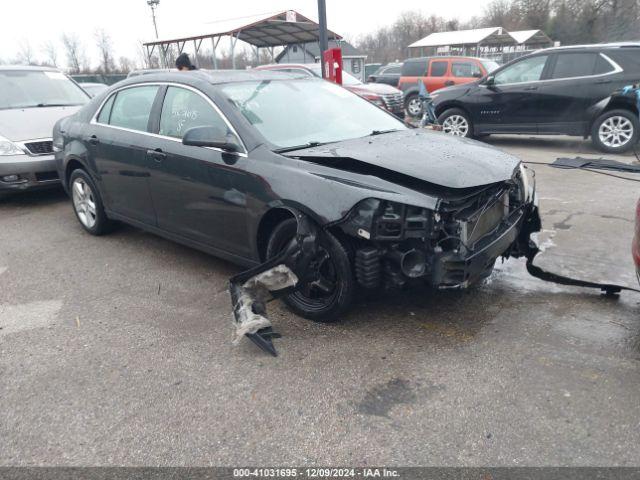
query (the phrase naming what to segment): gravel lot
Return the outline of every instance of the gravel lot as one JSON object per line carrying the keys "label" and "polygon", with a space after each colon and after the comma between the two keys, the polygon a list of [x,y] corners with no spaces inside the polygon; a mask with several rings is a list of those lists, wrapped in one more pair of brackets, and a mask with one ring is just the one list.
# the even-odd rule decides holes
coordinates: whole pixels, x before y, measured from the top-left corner
{"label": "gravel lot", "polygon": [[[108,237],[93,238],[82,231],[63,192],[56,191],[18,196],[0,203],[0,465],[449,465],[453,466],[640,465],[640,296],[624,292],[619,300],[604,299],[595,292],[545,283],[528,276],[520,259],[504,263],[485,284],[470,291],[435,293],[415,291],[361,298],[351,314],[335,325],[314,324],[294,316],[278,303],[272,304],[271,317],[284,338],[275,341],[281,356],[269,358],[247,341],[233,347],[227,279],[239,269],[228,263],[124,225]],[[546,250],[537,263],[555,271],[590,279],[637,285],[630,252],[637,184],[603,175],[531,165],[536,172],[544,227],[540,238]],[[599,155],[584,141],[563,138],[491,137],[486,141],[534,162],[552,162],[557,156]]]}

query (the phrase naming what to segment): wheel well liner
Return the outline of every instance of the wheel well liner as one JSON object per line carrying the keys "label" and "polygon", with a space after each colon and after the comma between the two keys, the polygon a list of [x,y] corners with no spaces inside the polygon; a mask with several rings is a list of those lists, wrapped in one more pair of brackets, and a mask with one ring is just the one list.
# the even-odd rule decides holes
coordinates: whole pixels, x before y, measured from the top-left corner
{"label": "wheel well liner", "polygon": [[257,240],[257,247],[260,260],[264,261],[266,257],[266,251],[270,236],[277,225],[290,218],[295,218],[295,214],[290,209],[283,207],[276,207],[268,211],[261,219],[258,227]]}

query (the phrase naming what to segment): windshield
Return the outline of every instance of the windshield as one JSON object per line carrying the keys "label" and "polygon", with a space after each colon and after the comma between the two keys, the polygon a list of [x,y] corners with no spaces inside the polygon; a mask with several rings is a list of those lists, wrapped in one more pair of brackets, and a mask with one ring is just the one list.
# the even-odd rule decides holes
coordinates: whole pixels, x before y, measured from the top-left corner
{"label": "windshield", "polygon": [[341,87],[321,79],[306,79],[244,82],[223,85],[221,90],[231,103],[235,105],[249,122],[270,142],[278,148],[288,148],[310,144],[335,142],[370,135],[375,132],[383,132],[408,129],[402,122],[369,102]]}
{"label": "windshield", "polygon": [[493,61],[489,60],[481,60],[481,62],[487,73],[488,74],[489,74],[498,68],[499,68],[499,64]]}
{"label": "windshield", "polygon": [[[362,82],[355,77],[348,73],[343,70],[342,73],[342,85],[353,86],[358,85],[362,85]],[[322,77],[321,66],[320,64],[315,64],[309,67],[317,77]]]}
{"label": "windshield", "polygon": [[8,70],[0,72],[0,109],[8,109],[53,106],[65,106],[85,104],[89,99],[86,93],[61,72],[32,70]]}

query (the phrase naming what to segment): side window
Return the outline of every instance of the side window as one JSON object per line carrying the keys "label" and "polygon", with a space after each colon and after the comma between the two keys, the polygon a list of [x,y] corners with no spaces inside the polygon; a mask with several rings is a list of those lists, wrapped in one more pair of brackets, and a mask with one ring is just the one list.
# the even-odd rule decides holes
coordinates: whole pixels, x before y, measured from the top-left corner
{"label": "side window", "polygon": [[427,66],[426,61],[408,61],[403,64],[402,69],[402,76],[425,76],[426,72],[426,68]]}
{"label": "side window", "polygon": [[389,67],[382,73],[387,74],[399,74],[401,71],[401,67],[397,66],[393,66],[395,67]]}
{"label": "side window", "polygon": [[596,63],[594,73],[596,75],[600,75],[612,72],[615,70],[615,67],[606,59],[601,55],[597,55]]}
{"label": "side window", "polygon": [[596,53],[558,53],[551,77],[551,78],[556,79],[589,76],[594,74],[596,61],[598,56]]}
{"label": "side window", "polygon": [[185,132],[191,128],[201,126],[210,126],[217,127],[224,131],[228,130],[227,124],[211,105],[200,94],[184,88],[170,86],[167,90],[164,100],[160,120],[160,127],[159,134],[181,139]]}
{"label": "side window", "polygon": [[548,57],[547,55],[540,55],[534,57],[523,59],[499,72],[495,76],[495,85],[501,84],[522,83],[540,80]]}
{"label": "side window", "polygon": [[445,76],[447,71],[448,65],[448,61],[431,61],[430,68],[430,77],[440,77]]}
{"label": "side window", "polygon": [[151,111],[159,86],[141,86],[124,89],[118,92],[113,103],[109,123],[111,125],[145,132],[148,131],[148,124]]}
{"label": "side window", "polygon": [[464,62],[454,61],[452,64],[452,74],[454,77],[469,78],[473,77],[478,78],[482,76],[482,72],[479,66],[473,62]]}
{"label": "side window", "polygon": [[113,105],[116,94],[113,94],[104,104],[97,118],[97,123],[108,124],[109,121]]}

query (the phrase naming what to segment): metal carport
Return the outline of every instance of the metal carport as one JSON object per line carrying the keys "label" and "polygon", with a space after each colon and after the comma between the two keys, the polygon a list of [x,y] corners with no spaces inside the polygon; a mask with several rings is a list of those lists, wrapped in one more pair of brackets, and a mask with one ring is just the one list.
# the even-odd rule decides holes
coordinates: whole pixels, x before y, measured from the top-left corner
{"label": "metal carport", "polygon": [[[178,53],[182,53],[188,42],[193,42],[196,63],[198,54],[204,40],[210,39],[213,51],[213,66],[217,69],[217,60],[216,53],[220,40],[224,37],[229,37],[231,41],[231,53],[233,68],[235,68],[235,50],[238,40],[248,43],[254,48],[259,59],[259,48],[267,48],[273,60],[275,58],[274,51],[275,47],[313,42],[318,42],[320,37],[320,29],[319,24],[293,10],[288,10],[275,13],[270,13],[250,16],[228,20],[212,22],[210,27],[204,26],[200,27],[199,31],[181,36],[175,36],[143,43],[149,61],[157,48],[164,65],[168,67],[167,55],[172,45],[176,46]],[[332,31],[328,31],[328,40],[338,40],[343,38]]]}

